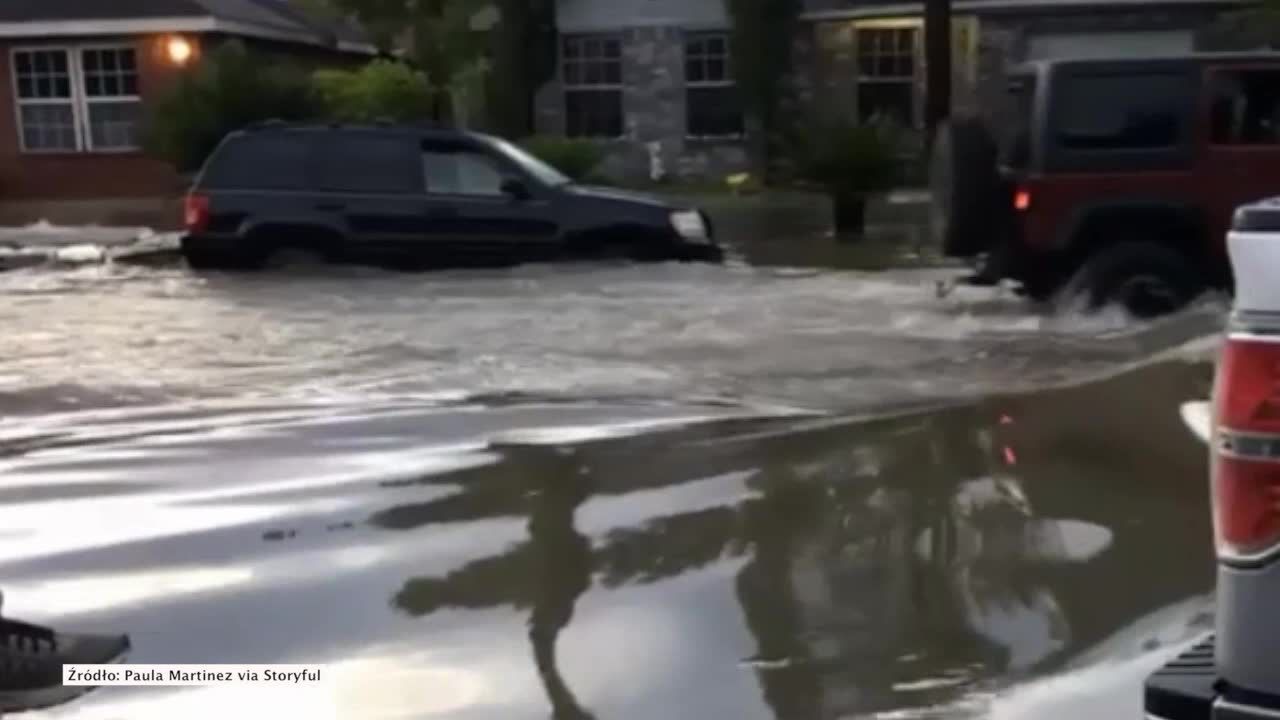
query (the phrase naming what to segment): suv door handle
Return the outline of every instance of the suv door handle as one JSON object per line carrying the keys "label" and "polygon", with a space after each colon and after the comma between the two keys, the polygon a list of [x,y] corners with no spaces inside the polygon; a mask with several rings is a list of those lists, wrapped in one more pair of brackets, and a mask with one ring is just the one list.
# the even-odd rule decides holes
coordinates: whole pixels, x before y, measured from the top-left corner
{"label": "suv door handle", "polygon": [[346,205],[338,202],[329,202],[327,203],[318,203],[315,205],[315,209],[321,211],[341,211],[346,209]]}

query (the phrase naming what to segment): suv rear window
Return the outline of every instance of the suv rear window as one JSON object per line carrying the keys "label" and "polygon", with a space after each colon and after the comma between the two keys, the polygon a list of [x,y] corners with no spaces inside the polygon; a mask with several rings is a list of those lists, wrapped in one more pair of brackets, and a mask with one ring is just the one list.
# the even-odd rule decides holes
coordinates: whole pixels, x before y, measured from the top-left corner
{"label": "suv rear window", "polygon": [[264,133],[238,136],[227,141],[211,158],[201,179],[201,186],[218,189],[293,190],[305,189],[309,183],[307,169],[310,145],[310,135],[300,133]]}
{"label": "suv rear window", "polygon": [[409,136],[391,133],[363,132],[336,132],[322,143],[319,168],[319,188],[326,191],[377,194],[421,194],[426,192],[420,152]]}
{"label": "suv rear window", "polygon": [[1187,74],[1178,72],[1074,73],[1062,77],[1055,104],[1054,138],[1058,146],[1067,150],[1089,151],[1112,150],[1152,150],[1176,147],[1186,135],[1188,114],[1186,108],[1190,90]]}

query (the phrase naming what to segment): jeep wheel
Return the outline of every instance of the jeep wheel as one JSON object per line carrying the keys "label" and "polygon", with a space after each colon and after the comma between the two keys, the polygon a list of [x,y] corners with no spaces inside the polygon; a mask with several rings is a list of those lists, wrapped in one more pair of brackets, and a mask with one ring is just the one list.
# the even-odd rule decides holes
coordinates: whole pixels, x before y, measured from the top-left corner
{"label": "jeep wheel", "polygon": [[1000,181],[997,170],[996,145],[981,118],[967,117],[939,125],[930,157],[929,177],[931,196],[929,223],[932,240],[949,257],[972,257],[986,251],[992,245],[1000,227],[998,220]]}
{"label": "jeep wheel", "polygon": [[1067,296],[1084,296],[1089,309],[1095,310],[1110,304],[1120,305],[1137,318],[1151,318],[1180,310],[1204,290],[1204,284],[1197,270],[1185,255],[1171,248],[1151,243],[1124,243],[1102,249],[1088,259],[1067,287]]}

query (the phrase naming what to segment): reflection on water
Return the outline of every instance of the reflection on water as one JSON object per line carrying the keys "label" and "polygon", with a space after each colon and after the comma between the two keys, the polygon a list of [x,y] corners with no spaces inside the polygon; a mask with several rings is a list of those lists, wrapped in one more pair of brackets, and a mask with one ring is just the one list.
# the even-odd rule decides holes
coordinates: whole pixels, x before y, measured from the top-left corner
{"label": "reflection on water", "polygon": [[[340,687],[336,717],[582,718],[739,717],[796,720],[910,713],[946,717],[1011,708],[1001,693],[1067,671],[1084,678],[1098,662],[1126,661],[1190,635],[1204,609],[1188,605],[1159,616],[1142,640],[1115,640],[1136,619],[1211,588],[1213,563],[1205,503],[1203,447],[1181,426],[1177,408],[1207,390],[1207,368],[1175,362],[1089,386],[867,421],[804,417],[765,420],[712,414],[677,428],[658,421],[663,410],[563,405],[468,409],[384,409],[377,414],[281,412],[257,425],[216,422],[202,432],[180,413],[82,437],[68,428],[5,459],[5,484],[15,490],[0,517],[13,536],[0,537],[0,569],[14,613],[133,633],[137,662],[329,662]],[[44,717],[160,719],[235,700],[216,689],[154,692],[111,688]],[[112,489],[94,517],[81,498],[86,483]]]}

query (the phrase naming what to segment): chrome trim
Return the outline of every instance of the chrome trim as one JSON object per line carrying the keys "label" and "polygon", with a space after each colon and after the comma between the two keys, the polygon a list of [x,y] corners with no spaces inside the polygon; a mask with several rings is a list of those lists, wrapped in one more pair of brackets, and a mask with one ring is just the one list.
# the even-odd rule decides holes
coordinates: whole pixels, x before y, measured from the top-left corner
{"label": "chrome trim", "polygon": [[1213,442],[1214,450],[1224,456],[1234,459],[1273,462],[1280,462],[1280,434],[1239,431],[1224,427],[1219,427],[1214,435]]}
{"label": "chrome trim", "polygon": [[1248,718],[1264,718],[1280,720],[1280,710],[1275,710],[1258,706],[1248,705],[1232,702],[1220,697],[1214,701],[1212,708],[1212,715],[1215,720],[1244,720]]}

